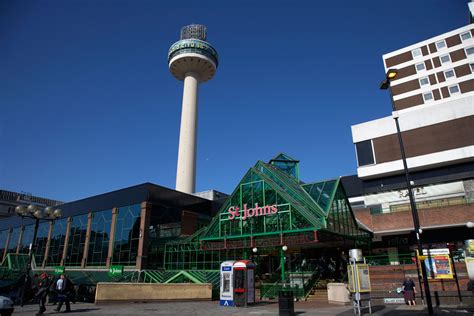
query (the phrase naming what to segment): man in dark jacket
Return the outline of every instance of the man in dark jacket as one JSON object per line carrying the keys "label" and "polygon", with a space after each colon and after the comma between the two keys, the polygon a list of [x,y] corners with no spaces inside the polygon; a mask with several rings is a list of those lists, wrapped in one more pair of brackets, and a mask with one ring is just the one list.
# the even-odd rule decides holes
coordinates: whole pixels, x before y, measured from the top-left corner
{"label": "man in dark jacket", "polygon": [[44,272],[40,275],[38,283],[38,292],[36,293],[36,297],[39,303],[39,311],[36,315],[42,315],[46,310],[46,309],[45,305],[47,296],[49,292],[50,284],[51,286],[51,281],[48,275]]}
{"label": "man in dark jacket", "polygon": [[58,298],[59,302],[56,311],[59,312],[63,304],[64,302],[66,306],[66,308],[65,312],[69,312],[71,311],[70,306],[70,296],[72,288],[73,288],[72,283],[64,274],[61,274],[61,275],[57,282],[56,283],[56,290],[58,294]]}

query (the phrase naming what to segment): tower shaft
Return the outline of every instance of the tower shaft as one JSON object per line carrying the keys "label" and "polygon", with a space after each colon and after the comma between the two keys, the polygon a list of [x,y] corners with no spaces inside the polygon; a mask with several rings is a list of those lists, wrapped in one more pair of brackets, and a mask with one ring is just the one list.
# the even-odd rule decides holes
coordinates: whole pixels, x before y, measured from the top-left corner
{"label": "tower shaft", "polygon": [[196,164],[197,115],[198,107],[198,92],[199,78],[197,74],[189,71],[185,76],[184,81],[182,108],[180,131],[179,146],[176,182],[176,190],[187,193],[195,193]]}
{"label": "tower shaft", "polygon": [[180,40],[172,45],[168,52],[168,63],[171,74],[177,79],[184,82],[178,156],[176,183],[176,190],[190,194],[195,193],[196,166],[197,133],[198,89],[199,84],[212,79],[215,74],[218,63],[218,54],[214,47],[206,41],[206,26],[194,24],[183,27],[181,31],[181,36]]}

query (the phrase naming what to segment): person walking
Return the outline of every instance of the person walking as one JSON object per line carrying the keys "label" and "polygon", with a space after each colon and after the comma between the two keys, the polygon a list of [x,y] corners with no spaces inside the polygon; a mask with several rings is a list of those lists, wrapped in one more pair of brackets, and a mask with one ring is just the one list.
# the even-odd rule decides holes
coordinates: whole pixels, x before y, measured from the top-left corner
{"label": "person walking", "polygon": [[58,300],[59,302],[57,308],[54,310],[58,312],[60,311],[63,304],[64,302],[66,306],[66,308],[65,312],[69,312],[71,311],[70,304],[70,297],[69,297],[72,286],[72,282],[63,274],[61,274],[61,275],[57,282],[56,283],[56,290],[58,294]]}
{"label": "person walking", "polygon": [[38,300],[39,306],[39,311],[36,315],[43,315],[43,314],[46,310],[46,309],[45,305],[47,296],[49,292],[49,289],[51,285],[51,280],[48,275],[44,272],[39,276],[38,285],[38,290],[36,294],[36,299]]}
{"label": "person walking", "polygon": [[416,290],[414,281],[409,277],[407,276],[404,281],[402,287],[404,297],[406,304],[411,305],[416,305],[415,298],[415,296]]}

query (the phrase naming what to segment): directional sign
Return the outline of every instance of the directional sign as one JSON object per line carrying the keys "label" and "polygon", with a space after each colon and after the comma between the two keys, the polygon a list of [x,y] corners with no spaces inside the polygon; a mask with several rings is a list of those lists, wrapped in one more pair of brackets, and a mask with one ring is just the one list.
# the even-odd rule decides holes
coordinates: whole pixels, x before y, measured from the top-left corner
{"label": "directional sign", "polygon": [[220,300],[220,306],[234,306],[234,302],[231,300]]}

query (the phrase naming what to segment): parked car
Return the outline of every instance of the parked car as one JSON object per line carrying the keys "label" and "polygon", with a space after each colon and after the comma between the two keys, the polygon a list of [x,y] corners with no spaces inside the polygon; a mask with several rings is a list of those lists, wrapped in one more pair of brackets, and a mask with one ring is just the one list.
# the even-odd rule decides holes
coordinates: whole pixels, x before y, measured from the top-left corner
{"label": "parked car", "polygon": [[8,297],[2,296],[0,296],[0,315],[3,316],[11,316],[14,310],[13,305],[12,299],[11,301]]}

